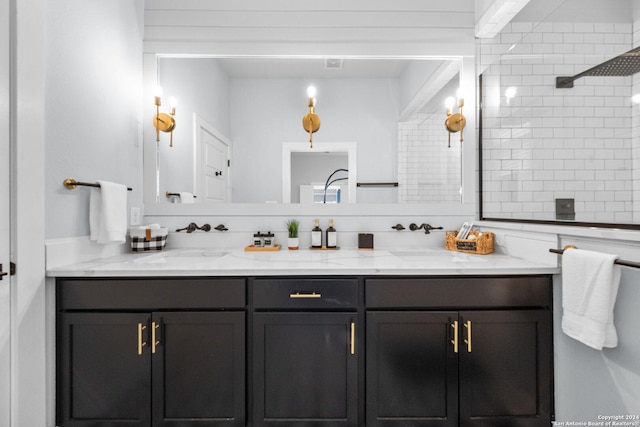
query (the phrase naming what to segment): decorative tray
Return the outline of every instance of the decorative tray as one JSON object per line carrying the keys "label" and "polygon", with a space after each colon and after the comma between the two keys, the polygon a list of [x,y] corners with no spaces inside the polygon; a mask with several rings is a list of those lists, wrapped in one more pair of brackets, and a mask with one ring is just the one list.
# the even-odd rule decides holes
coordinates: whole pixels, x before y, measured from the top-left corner
{"label": "decorative tray", "polygon": [[270,252],[279,251],[281,247],[280,243],[275,245],[270,247],[259,247],[252,245],[247,246],[243,249],[246,251],[261,252]]}

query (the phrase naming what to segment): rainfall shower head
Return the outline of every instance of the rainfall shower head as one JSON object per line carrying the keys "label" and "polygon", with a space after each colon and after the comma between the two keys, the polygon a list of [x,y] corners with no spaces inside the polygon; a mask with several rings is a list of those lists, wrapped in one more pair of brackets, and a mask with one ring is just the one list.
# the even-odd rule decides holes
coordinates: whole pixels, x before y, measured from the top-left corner
{"label": "rainfall shower head", "polygon": [[574,81],[582,77],[589,76],[629,76],[634,74],[640,72],[640,47],[638,47],[583,72],[574,76],[561,76],[556,78],[556,88],[572,88]]}

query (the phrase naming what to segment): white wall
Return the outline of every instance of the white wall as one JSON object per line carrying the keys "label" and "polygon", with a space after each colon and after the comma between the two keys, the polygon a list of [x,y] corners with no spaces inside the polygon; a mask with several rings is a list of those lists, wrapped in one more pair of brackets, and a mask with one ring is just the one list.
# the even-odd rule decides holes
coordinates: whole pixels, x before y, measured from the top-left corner
{"label": "white wall", "polygon": [[[178,102],[175,115],[176,125],[173,134],[173,147],[169,147],[169,135],[162,133],[159,144],[160,184],[161,197],[164,192],[194,191],[193,166],[194,147],[193,116],[195,112],[203,119],[226,137],[230,136],[229,104],[230,100],[229,78],[216,59],[196,58],[160,58],[158,66],[159,83],[163,90],[161,112],[169,113],[169,97],[175,96]],[[143,120],[145,132],[154,132],[150,118]],[[160,197],[161,202],[169,202],[166,198]]]}
{"label": "white wall", "polygon": [[75,190],[68,190],[62,186],[63,179],[69,178],[92,183],[99,179],[118,182],[133,188],[129,196],[129,206],[142,207],[142,69],[143,0],[116,0],[87,2],[80,0],[47,0],[46,19],[46,139],[45,222],[47,238],[82,236],[89,234],[88,219],[89,188],[81,187]]}
{"label": "white wall", "polygon": [[354,142],[358,144],[357,155],[358,181],[395,181],[397,176],[398,79],[329,79],[311,82],[297,79],[231,79],[231,138],[233,142],[233,161],[235,165],[232,181],[234,202],[261,202],[266,200],[281,201],[281,163],[283,142],[293,142],[308,143],[309,138],[302,126],[302,118],[308,112],[306,93],[307,86],[313,82],[318,90],[316,112],[321,120],[321,129],[313,135],[314,142]]}

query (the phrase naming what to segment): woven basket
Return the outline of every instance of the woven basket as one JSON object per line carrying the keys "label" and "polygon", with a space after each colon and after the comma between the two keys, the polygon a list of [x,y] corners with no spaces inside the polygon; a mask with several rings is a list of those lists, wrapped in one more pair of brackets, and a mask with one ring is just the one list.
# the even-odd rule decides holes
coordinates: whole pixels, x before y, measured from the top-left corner
{"label": "woven basket", "polygon": [[163,250],[166,245],[168,234],[168,229],[164,228],[149,230],[151,229],[142,229],[139,228],[135,229],[130,229],[129,231],[132,251],[136,252],[140,251]]}
{"label": "woven basket", "polygon": [[470,231],[468,236],[475,236],[475,238],[459,239],[457,238],[458,230],[452,232],[448,231],[446,233],[445,249],[455,251],[476,254],[491,254],[494,250],[494,234],[490,232],[481,233],[476,231]]}

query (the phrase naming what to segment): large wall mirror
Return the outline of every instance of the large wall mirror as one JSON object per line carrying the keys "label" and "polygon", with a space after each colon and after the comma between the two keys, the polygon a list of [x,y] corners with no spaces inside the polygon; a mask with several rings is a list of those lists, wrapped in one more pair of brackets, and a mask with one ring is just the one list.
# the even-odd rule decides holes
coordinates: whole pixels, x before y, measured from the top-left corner
{"label": "large wall mirror", "polygon": [[[457,133],[450,138],[443,124],[446,118],[445,99],[456,94],[459,86],[469,91],[467,105],[472,106],[475,94],[473,58],[393,57],[237,57],[146,54],[145,60],[145,112],[144,141],[145,213],[153,215],[234,214],[287,214],[293,212],[331,212],[348,214],[421,213],[474,213],[475,155],[474,107],[466,108],[470,127],[463,143]],[[160,133],[160,142],[150,121],[155,114],[153,95],[156,84],[163,88],[162,112],[168,112],[168,96],[177,97],[175,124],[170,148],[169,134]],[[353,171],[345,173],[341,198],[333,194],[319,209],[317,201],[307,200],[305,188],[325,181],[336,169],[348,169],[351,163]],[[315,113],[321,118],[321,128],[312,137],[317,150],[310,148],[309,136],[302,127],[302,118],[308,111],[306,90],[311,84],[317,88]],[[305,176],[303,183],[296,180],[290,198],[283,191],[283,183],[301,170],[318,176]],[[347,157],[331,156],[321,147],[346,142],[350,143]],[[186,192],[195,194],[195,203],[185,203],[176,195]],[[285,148],[292,153],[289,165],[283,155]]]}
{"label": "large wall mirror", "polygon": [[530,2],[497,37],[480,41],[479,70],[481,74],[482,219],[640,228],[640,105],[634,100],[640,90],[640,64],[638,53],[624,65],[602,66],[606,62],[639,46],[640,17],[636,9],[637,1],[583,0],[556,0],[547,2]]}

